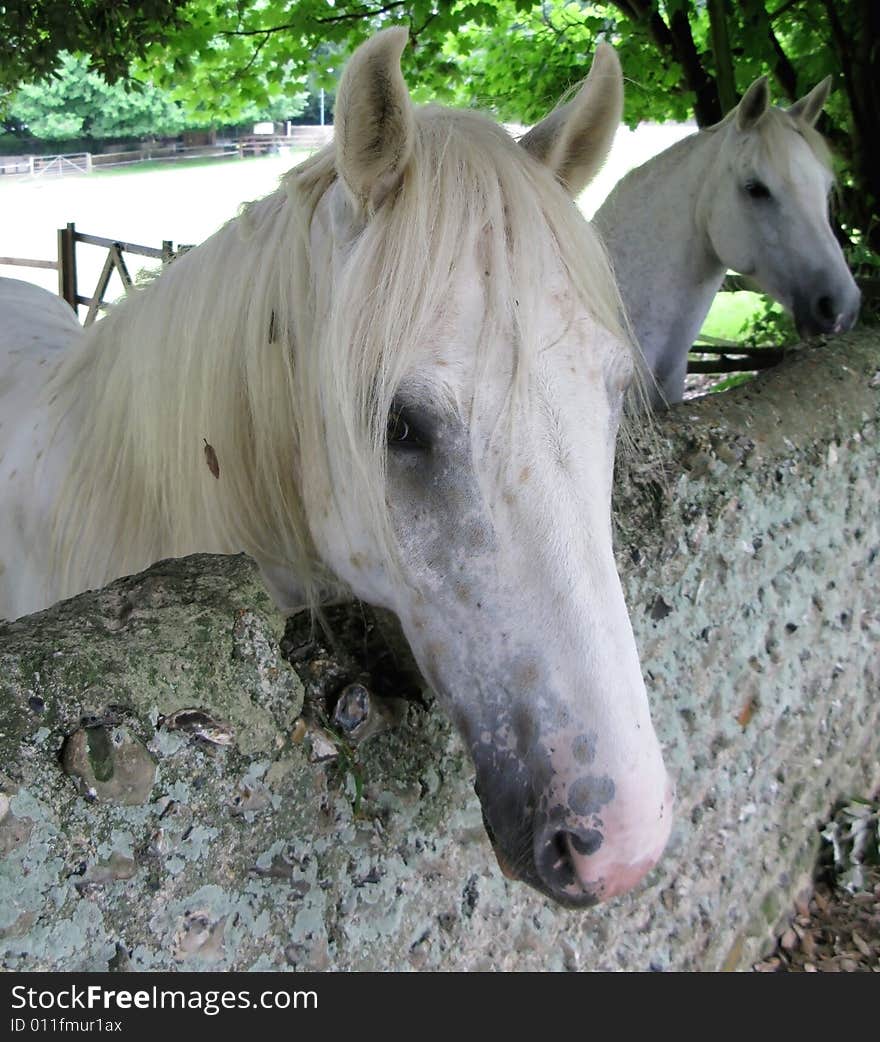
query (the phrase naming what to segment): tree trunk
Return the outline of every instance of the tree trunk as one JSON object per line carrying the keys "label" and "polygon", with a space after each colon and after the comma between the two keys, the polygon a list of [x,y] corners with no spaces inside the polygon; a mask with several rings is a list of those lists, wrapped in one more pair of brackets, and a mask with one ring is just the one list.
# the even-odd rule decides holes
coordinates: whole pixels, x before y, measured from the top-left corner
{"label": "tree trunk", "polygon": [[708,0],[707,5],[710,22],[717,85],[721,107],[725,113],[735,107],[738,99],[728,31],[728,17],[725,0]]}
{"label": "tree trunk", "polygon": [[657,3],[650,0],[614,0],[614,5],[630,20],[641,24],[647,29],[664,58],[678,63],[683,69],[682,85],[684,89],[695,94],[694,115],[700,127],[712,125],[722,118],[722,108],[715,81],[705,70],[695,44],[689,23],[690,5],[689,0],[669,0],[667,7],[669,14],[669,25],[664,20]]}
{"label": "tree trunk", "polygon": [[864,234],[866,243],[876,252],[880,253],[880,214],[877,209],[880,198],[880,150],[876,148],[880,135],[880,80],[877,75],[878,45],[880,38],[880,7],[875,0],[855,0],[845,13],[850,15],[845,26],[835,3],[825,0],[825,7],[831,32],[831,39],[843,76],[843,82],[852,115],[852,133],[850,141],[851,168],[853,180],[852,190],[843,190],[844,218]]}

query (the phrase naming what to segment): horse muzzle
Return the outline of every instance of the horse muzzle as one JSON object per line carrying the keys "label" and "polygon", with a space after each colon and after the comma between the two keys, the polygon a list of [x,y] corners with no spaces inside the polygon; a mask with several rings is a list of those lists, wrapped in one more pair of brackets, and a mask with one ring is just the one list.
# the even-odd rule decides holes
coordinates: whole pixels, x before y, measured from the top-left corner
{"label": "horse muzzle", "polygon": [[475,788],[481,801],[485,826],[501,871],[506,877],[526,883],[564,906],[583,909],[633,890],[659,862],[670,833],[674,798],[672,786],[664,772],[662,792],[615,793],[611,779],[581,778],[582,788],[605,789],[607,803],[580,814],[559,803],[551,808],[545,798],[515,800],[508,788],[499,792],[504,783],[497,776],[489,781],[479,773]]}
{"label": "horse muzzle", "polygon": [[835,292],[829,289],[795,298],[793,312],[798,335],[805,339],[820,335],[836,335],[847,331],[853,327],[859,314],[861,295],[854,282],[850,287]]}

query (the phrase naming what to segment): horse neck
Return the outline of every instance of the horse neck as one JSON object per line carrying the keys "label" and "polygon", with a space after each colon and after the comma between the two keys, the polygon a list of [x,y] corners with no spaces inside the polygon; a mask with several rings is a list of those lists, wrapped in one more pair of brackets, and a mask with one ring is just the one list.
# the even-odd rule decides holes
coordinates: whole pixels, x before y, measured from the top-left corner
{"label": "horse neck", "polygon": [[713,136],[697,132],[626,175],[596,214],[594,221],[605,241],[628,315],[647,362],[654,371],[679,359],[692,345],[726,273],[699,218],[699,201],[711,171],[717,144]]}

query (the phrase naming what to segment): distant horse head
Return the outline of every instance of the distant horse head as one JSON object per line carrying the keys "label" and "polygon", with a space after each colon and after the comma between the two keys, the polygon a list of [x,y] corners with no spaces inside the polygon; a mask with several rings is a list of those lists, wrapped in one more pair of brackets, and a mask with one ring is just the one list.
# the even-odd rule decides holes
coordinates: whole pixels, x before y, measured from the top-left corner
{"label": "distant horse head", "polygon": [[725,267],[749,276],[793,314],[800,336],[843,332],[852,327],[858,315],[860,295],[828,222],[828,196],[833,181],[825,142],[814,128],[830,89],[830,76],[787,110],[771,107],[766,76],[762,76],[749,87],[738,106],[710,131],[717,136],[717,157],[704,180],[698,207],[715,251]]}
{"label": "distant horse head", "polygon": [[658,861],[670,831],[672,800],[612,552],[610,505],[615,440],[634,355],[620,328],[620,301],[602,248],[571,200],[605,156],[621,113],[621,73],[613,50],[601,47],[581,93],[517,143],[484,116],[412,105],[398,64],[407,33],[390,28],[364,44],[349,61],[337,96],[335,144],[288,174],[281,190],[257,204],[86,333],[79,351],[52,382],[59,450],[69,453],[69,474],[57,508],[56,570],[69,575],[56,598],[169,555],[245,549],[255,557],[279,607],[290,609],[349,593],[397,613],[421,670],[455,721],[471,754],[487,829],[504,869],[560,901],[583,906],[628,890]]}

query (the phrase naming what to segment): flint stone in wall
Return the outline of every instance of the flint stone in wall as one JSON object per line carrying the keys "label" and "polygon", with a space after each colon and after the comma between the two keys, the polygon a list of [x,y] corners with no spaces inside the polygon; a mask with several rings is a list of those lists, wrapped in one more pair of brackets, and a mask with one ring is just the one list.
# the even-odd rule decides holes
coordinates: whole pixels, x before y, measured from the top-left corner
{"label": "flint stone in wall", "polygon": [[637,892],[590,911],[566,911],[500,874],[483,831],[469,765],[456,734],[429,699],[411,699],[399,727],[316,763],[301,723],[303,681],[278,652],[283,629],[248,559],[200,557],[171,562],[0,628],[0,967],[7,970],[208,969],[707,969],[747,967],[761,953],[813,864],[819,824],[836,799],[877,784],[880,723],[878,436],[880,345],[864,331],[806,350],[749,386],[673,409],[659,424],[659,448],[622,464],[614,497],[619,563],[661,743],[678,784],[676,828],[663,861]]}

